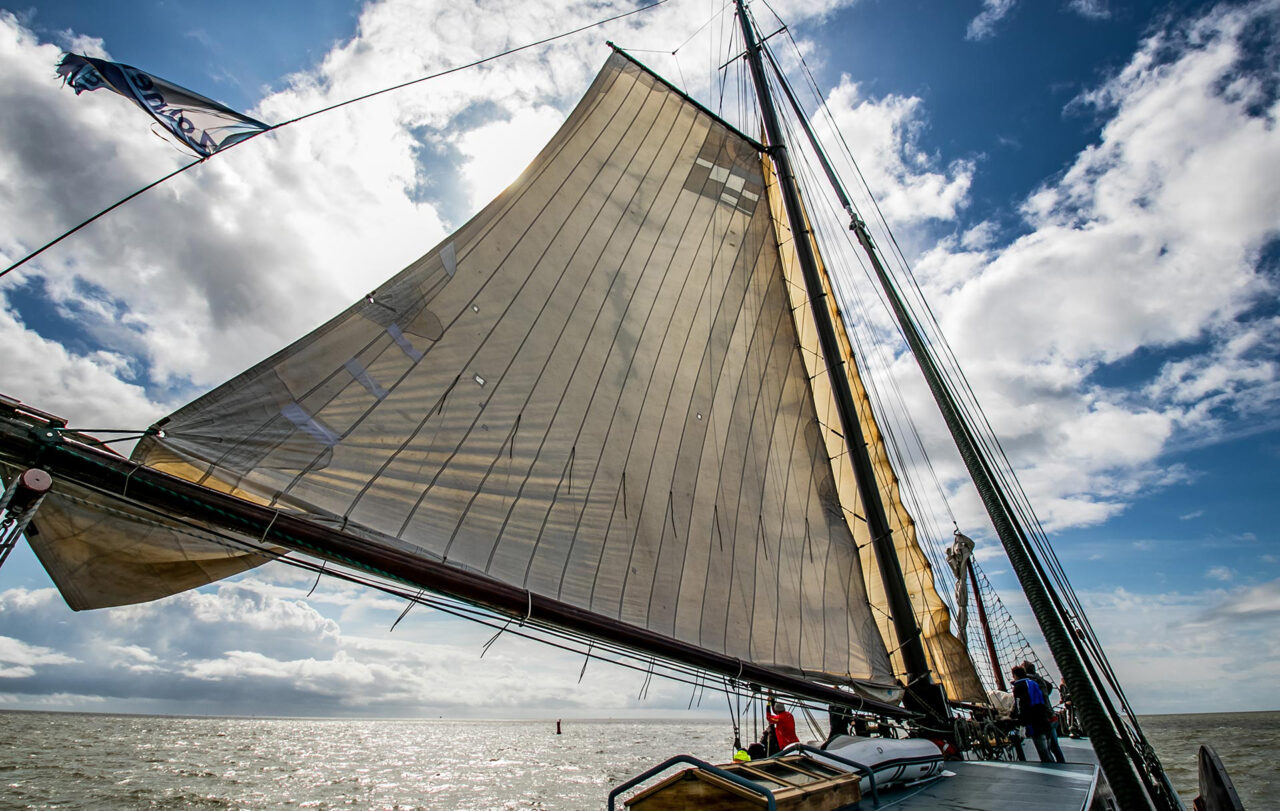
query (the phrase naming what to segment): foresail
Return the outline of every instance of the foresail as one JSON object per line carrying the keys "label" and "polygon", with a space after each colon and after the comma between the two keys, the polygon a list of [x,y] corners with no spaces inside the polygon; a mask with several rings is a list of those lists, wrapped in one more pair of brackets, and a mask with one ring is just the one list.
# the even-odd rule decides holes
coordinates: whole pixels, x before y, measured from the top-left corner
{"label": "foresail", "polygon": [[[227,533],[209,532],[197,525],[162,516],[128,501],[61,480],[40,506],[38,517],[26,531],[29,544],[72,610],[83,610],[136,603],[160,598],[238,574],[273,559],[271,555],[248,551],[254,539],[244,538],[239,546]],[[6,482],[18,471],[0,468]]]}
{"label": "foresail", "polygon": [[[932,569],[916,535],[915,523],[902,501],[899,485],[845,329],[836,330],[842,356],[832,367],[844,370],[848,377],[862,431],[869,450],[880,498],[883,503],[911,604],[919,625],[929,666],[951,700],[986,703],[986,695],[966,648],[951,631],[950,612],[935,588]],[[841,432],[836,396],[826,376],[828,368],[808,306],[808,295],[794,249],[780,195],[772,193],[777,181],[769,161],[764,162],[786,279],[818,412],[822,442],[833,462],[837,499],[847,516],[860,552],[868,593],[885,646],[891,651],[895,675],[905,682],[906,674],[885,588],[881,579],[845,436]],[[834,323],[843,324],[843,316],[824,266],[820,267],[825,299]],[[810,235],[814,251],[821,266],[821,251]]]}
{"label": "foresail", "polygon": [[840,681],[892,682],[889,658],[868,603],[857,547],[841,512],[794,322],[756,148],[750,141],[622,55],[614,54],[555,138],[511,187],[448,240],[317,331],[172,415],[133,455],[142,464],[403,548],[699,647],[789,673]]}

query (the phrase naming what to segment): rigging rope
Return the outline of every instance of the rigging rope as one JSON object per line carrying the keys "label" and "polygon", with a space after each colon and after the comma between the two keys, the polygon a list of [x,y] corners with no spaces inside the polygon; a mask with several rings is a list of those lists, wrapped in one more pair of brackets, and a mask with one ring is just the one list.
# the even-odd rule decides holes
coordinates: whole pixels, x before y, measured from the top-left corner
{"label": "rigging rope", "polygon": [[115,202],[9,266],[0,272],[0,278],[15,270],[93,222],[137,197],[215,156],[248,142],[259,136],[337,109],[414,85],[472,68],[516,53],[574,35],[665,4],[670,0],[656,0],[652,3],[562,33],[524,44],[490,56],[348,99],[289,119],[252,134],[208,156],[184,165]]}
{"label": "rigging rope", "polygon": [[[893,295],[904,319],[919,336],[918,360],[927,377],[932,374],[941,391],[934,392],[949,422],[958,417],[972,448],[965,457],[966,467],[979,463],[994,485],[984,496],[984,502],[995,492],[1000,506],[1003,539],[1010,527],[1016,527],[1018,539],[1004,541],[1015,544],[1020,558],[1026,556],[1028,565],[1018,579],[1034,578],[1050,586],[1037,611],[1056,613],[1067,630],[1064,635],[1051,628],[1065,643],[1062,653],[1070,658],[1074,653],[1097,689],[1100,708],[1126,740],[1130,760],[1146,769],[1143,780],[1153,796],[1168,794],[1167,779],[1143,737],[1135,715],[1051,544],[1006,454],[929,305],[880,206],[819,91],[818,99],[860,184],[876,215],[871,225],[881,237],[871,237],[866,250],[873,250],[871,241],[890,246],[890,252],[877,251],[885,260],[882,301]],[[800,59],[810,83],[816,87],[801,54]],[[1123,711],[1124,718],[1113,703],[1113,697]]]}
{"label": "rigging rope", "polygon": [[[441,596],[430,596],[421,588],[396,585],[395,578],[370,567],[343,559],[345,564],[364,573],[328,567],[329,561],[322,559],[318,562],[289,553],[258,539],[245,539],[205,526],[194,520],[171,516],[122,494],[89,484],[81,485],[104,496],[128,503],[135,509],[157,517],[149,521],[138,514],[127,514],[130,519],[166,528],[183,527],[203,538],[241,553],[249,552],[298,569],[368,588],[409,601],[409,606],[420,605],[491,628],[496,632],[486,645],[485,650],[501,635],[509,634],[554,648],[619,666],[645,675],[640,695],[645,695],[655,674],[668,681],[696,686],[700,683],[704,692],[710,672],[673,661],[636,653],[624,647],[554,626],[544,625],[534,618],[523,628],[514,624],[518,618]],[[745,686],[721,676],[725,681],[723,692],[746,697]],[[791,695],[791,700],[798,705],[804,704],[805,700]],[[63,494],[73,501],[80,501],[75,496]],[[277,537],[287,537],[274,530]],[[595,653],[599,649],[608,654]]]}

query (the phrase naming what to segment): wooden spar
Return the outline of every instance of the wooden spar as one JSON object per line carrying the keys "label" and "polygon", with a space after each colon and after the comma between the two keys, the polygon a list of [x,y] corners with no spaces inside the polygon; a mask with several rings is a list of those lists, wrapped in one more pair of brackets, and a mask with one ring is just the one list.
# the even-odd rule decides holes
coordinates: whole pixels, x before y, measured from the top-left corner
{"label": "wooden spar", "polygon": [[931,684],[929,666],[879,490],[849,381],[841,362],[842,357],[810,239],[782,131],[764,73],[760,46],[742,0],[735,0],[740,27],[746,44],[746,57],[755,87],[768,142],[767,150],[774,163],[798,262],[801,269],[844,434],[847,440],[858,489],[866,514],[866,519],[907,675],[908,695],[918,699],[922,709],[928,707],[930,713],[945,718],[948,712],[940,690]]}
{"label": "wooden spar", "polygon": [[1007,690],[1006,685],[994,642],[972,561],[965,561],[974,595],[979,622],[982,628],[997,688],[1002,692]]}
{"label": "wooden spar", "polygon": [[50,421],[46,415],[33,416],[9,400],[0,400],[0,457],[24,466],[38,466],[53,475],[55,482],[64,479],[107,494],[123,494],[127,485],[129,498],[161,513],[199,522],[392,579],[516,617],[533,616],[537,621],[624,646],[635,651],[808,699],[847,706],[881,716],[901,718],[914,715],[905,709],[700,648],[500,581],[486,575],[428,559],[410,549],[330,527],[145,467],[107,451],[74,441],[57,430],[65,423]]}

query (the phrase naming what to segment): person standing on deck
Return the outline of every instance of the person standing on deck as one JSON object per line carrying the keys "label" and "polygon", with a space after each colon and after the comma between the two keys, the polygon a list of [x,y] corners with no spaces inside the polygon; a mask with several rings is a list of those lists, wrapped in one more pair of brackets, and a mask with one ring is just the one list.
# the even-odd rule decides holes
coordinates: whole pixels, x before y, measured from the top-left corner
{"label": "person standing on deck", "polygon": [[827,745],[839,735],[850,735],[850,724],[852,720],[852,716],[848,708],[833,704],[828,706],[830,733],[823,745]]}
{"label": "person standing on deck", "polygon": [[1050,764],[1055,761],[1048,748],[1049,721],[1050,713],[1047,701],[1038,683],[1028,678],[1025,669],[1020,665],[1011,669],[1014,681],[1013,690],[1015,704],[1012,718],[1026,725],[1026,733],[1033,741],[1041,762]]}
{"label": "person standing on deck", "polygon": [[1049,729],[1047,740],[1048,750],[1058,763],[1066,763],[1058,739],[1058,719],[1052,708],[1050,697],[1054,689],[1052,682],[1037,673],[1035,664],[1029,661],[1025,661],[1021,664],[1026,673],[1027,678],[1036,682],[1041,689],[1045,702],[1049,707],[1050,718]]}
{"label": "person standing on deck", "polygon": [[799,742],[795,729],[795,720],[791,713],[787,711],[781,701],[774,699],[771,704],[767,719],[773,728],[779,751],[792,744]]}

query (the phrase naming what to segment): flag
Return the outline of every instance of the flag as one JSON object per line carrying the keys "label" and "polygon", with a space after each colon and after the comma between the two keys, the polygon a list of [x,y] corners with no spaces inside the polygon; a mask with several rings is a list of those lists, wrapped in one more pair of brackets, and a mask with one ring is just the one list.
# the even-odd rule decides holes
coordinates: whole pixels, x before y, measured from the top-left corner
{"label": "flag", "polygon": [[127,65],[75,54],[67,53],[56,68],[65,84],[71,86],[77,94],[105,87],[129,99],[145,110],[171,134],[201,157],[208,157],[219,150],[271,128],[268,124],[255,120],[203,96]]}

